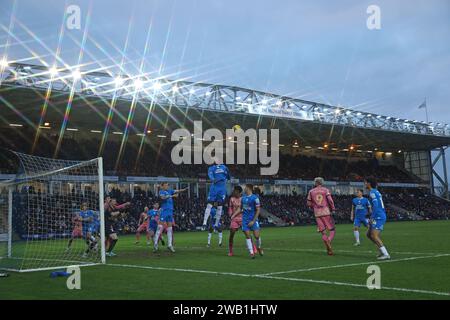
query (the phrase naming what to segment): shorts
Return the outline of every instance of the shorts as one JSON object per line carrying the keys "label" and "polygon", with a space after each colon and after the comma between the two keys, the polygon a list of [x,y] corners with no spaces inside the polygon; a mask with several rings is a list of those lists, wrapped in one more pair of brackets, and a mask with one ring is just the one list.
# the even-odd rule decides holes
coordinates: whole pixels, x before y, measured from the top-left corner
{"label": "shorts", "polygon": [[335,223],[333,217],[330,215],[325,215],[327,216],[317,217],[316,216],[316,221],[318,229],[318,233],[319,231],[320,233],[326,230],[331,230],[335,228]]}
{"label": "shorts", "polygon": [[173,214],[173,210],[169,209],[165,209],[167,210],[162,210],[161,213],[159,221],[161,222],[170,223],[174,222]]}
{"label": "shorts", "polygon": [[237,229],[242,228],[242,218],[234,218],[231,220],[230,227],[232,229]]}
{"label": "shorts", "polygon": [[83,227],[83,237],[87,237],[87,235],[89,232],[92,236],[93,235],[96,233],[97,229],[95,225],[89,225],[85,227]]}
{"label": "shorts", "polygon": [[354,219],[354,223],[353,224],[354,226],[359,228],[361,225],[362,224],[366,227],[370,226],[369,225],[369,219],[368,219],[364,217],[357,217],[357,215]]}
{"label": "shorts", "polygon": [[148,223],[144,223],[142,224],[138,227],[137,232],[139,232],[139,233],[144,231],[148,231]]}
{"label": "shorts", "polygon": [[260,230],[260,228],[259,221],[255,221],[255,223],[250,227],[247,225],[251,222],[249,221],[242,221],[242,231],[255,231]]}
{"label": "shorts", "polygon": [[116,233],[114,229],[114,227],[112,223],[105,223],[105,235],[108,236],[112,234]]}
{"label": "shorts", "polygon": [[73,228],[72,234],[72,238],[76,238],[83,237],[83,234],[82,229],[78,228],[74,229]]}
{"label": "shorts", "polygon": [[211,216],[210,220],[209,218],[208,229],[215,229],[219,230],[222,226],[222,224],[220,220],[219,221],[218,225],[216,227],[215,224],[216,220],[215,216]]}
{"label": "shorts", "polygon": [[147,231],[154,231],[152,232],[156,233],[158,226],[158,224],[156,220],[151,220],[153,221],[149,221],[151,222],[149,223]]}
{"label": "shorts", "polygon": [[376,230],[383,231],[384,227],[384,225],[386,222],[386,218],[378,218],[374,219],[370,219],[370,227],[368,228]]}
{"label": "shorts", "polygon": [[225,202],[226,194],[226,187],[225,185],[221,186],[211,185],[209,192],[207,201],[210,203],[215,202],[222,204]]}

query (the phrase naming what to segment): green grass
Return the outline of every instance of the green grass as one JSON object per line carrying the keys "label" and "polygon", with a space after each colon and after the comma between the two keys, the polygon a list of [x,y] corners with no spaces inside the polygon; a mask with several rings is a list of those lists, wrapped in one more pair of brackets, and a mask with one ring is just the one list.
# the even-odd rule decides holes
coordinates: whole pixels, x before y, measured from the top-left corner
{"label": "green grass", "polygon": [[[325,254],[322,242],[314,227],[266,228],[262,230],[262,238],[266,256],[250,260],[246,251],[242,234],[237,234],[235,240],[235,257],[227,257],[228,230],[225,234],[223,248],[217,247],[217,235],[213,236],[213,247],[208,250],[205,246],[207,234],[203,232],[175,234],[177,252],[173,255],[162,248],[160,254],[152,254],[151,249],[144,244],[134,245],[134,236],[121,237],[116,249],[117,257],[107,259],[108,265],[85,267],[81,268],[82,290],[68,290],[65,283],[66,278],[51,279],[48,271],[25,273],[11,273],[9,278],[0,278],[0,299],[450,299],[450,238],[449,233],[450,221],[430,221],[426,222],[406,222],[388,223],[382,236],[392,256],[391,262],[376,262],[376,248],[363,236],[361,247],[353,247],[352,225],[338,225],[334,244],[335,256],[330,257]],[[380,265],[382,290],[370,290],[365,287],[368,264]],[[249,277],[255,275],[303,269],[304,270],[274,275],[270,277]],[[445,292],[449,295],[437,295]],[[439,254],[449,254],[435,257]]]}

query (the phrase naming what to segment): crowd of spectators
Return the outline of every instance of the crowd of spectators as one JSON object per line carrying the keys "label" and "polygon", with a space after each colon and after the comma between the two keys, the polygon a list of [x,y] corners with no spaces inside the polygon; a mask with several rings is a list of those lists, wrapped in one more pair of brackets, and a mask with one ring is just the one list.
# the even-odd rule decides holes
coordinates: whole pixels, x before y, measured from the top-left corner
{"label": "crowd of spectators", "polygon": [[[70,235],[73,227],[72,217],[78,211],[82,202],[87,202],[91,210],[98,210],[98,195],[94,192],[86,192],[80,195],[74,191],[64,195],[55,194],[51,195],[41,193],[30,188],[15,192],[13,209],[14,224],[17,231],[24,236],[48,236],[54,234]],[[450,219],[450,206],[449,202],[418,189],[408,189],[408,191],[397,192],[387,191],[383,193],[388,219],[392,221],[413,220]],[[263,225],[269,225],[274,222],[270,214],[280,218],[284,225],[306,225],[315,223],[314,215],[306,205],[306,196],[297,194],[289,195],[264,195],[260,194],[261,206],[269,215],[263,215],[260,220]],[[113,188],[108,195],[117,199],[119,203],[130,202],[131,204],[115,222],[115,227],[119,233],[125,234],[137,232],[139,216],[146,206],[151,207],[158,199],[153,193],[136,189],[133,195]],[[178,198],[174,198],[176,230],[181,231],[197,230],[202,226],[204,210],[206,203],[206,197],[189,197],[185,194],[181,194]],[[349,223],[353,195],[333,195],[336,208],[334,216],[337,223]],[[229,217],[225,206],[223,224],[226,228],[229,224]]]}

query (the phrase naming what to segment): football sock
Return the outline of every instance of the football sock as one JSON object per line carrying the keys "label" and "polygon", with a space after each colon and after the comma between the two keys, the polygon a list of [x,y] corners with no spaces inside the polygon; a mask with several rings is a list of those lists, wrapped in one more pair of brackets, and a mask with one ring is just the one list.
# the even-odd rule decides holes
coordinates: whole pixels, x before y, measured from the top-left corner
{"label": "football sock", "polygon": [[246,244],[248,249],[250,253],[250,254],[254,254],[253,248],[253,244],[251,239],[246,239]]}
{"label": "football sock", "polygon": [[203,223],[203,225],[206,225],[212,208],[212,205],[208,203],[206,208],[205,211]]}
{"label": "football sock", "polygon": [[119,239],[114,239],[112,240],[111,241],[111,242],[108,252],[112,252],[112,251],[114,248],[118,240]]}
{"label": "football sock", "polygon": [[208,233],[208,245],[210,245],[211,241],[212,233]]}
{"label": "football sock", "polygon": [[220,231],[218,236],[219,240],[219,244],[223,243],[222,242],[223,237],[223,233],[221,232]]}
{"label": "football sock", "polygon": [[218,206],[217,209],[215,217],[215,226],[217,227],[219,224],[221,218],[222,212],[223,207],[222,206]]}
{"label": "football sock", "polygon": [[262,243],[261,238],[262,237],[260,237],[256,239],[256,242],[257,248],[261,248]]}
{"label": "football sock", "polygon": [[330,242],[333,241],[333,240],[335,236],[336,231],[335,230],[331,230],[329,233],[328,239]]}
{"label": "football sock", "polygon": [[154,237],[154,246],[156,247],[158,246],[158,242],[162,233],[163,227],[162,225],[158,225],[157,231]]}
{"label": "football sock", "polygon": [[360,238],[359,231],[356,230],[352,233],[354,233],[355,239],[358,244],[360,242]]}
{"label": "football sock", "polygon": [[173,238],[173,231],[172,227],[168,227],[167,230],[168,242],[168,246],[170,247],[172,246]]}
{"label": "football sock", "polygon": [[379,248],[382,254],[385,256],[389,255],[387,249],[386,250],[385,246],[383,246]]}

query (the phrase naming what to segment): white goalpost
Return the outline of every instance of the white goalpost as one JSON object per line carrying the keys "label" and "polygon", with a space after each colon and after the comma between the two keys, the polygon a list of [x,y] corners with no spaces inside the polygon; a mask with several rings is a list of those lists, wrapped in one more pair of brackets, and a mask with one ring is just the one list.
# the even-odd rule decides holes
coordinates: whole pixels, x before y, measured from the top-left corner
{"label": "white goalpost", "polygon": [[105,263],[104,203],[103,174],[102,157],[86,161],[77,161],[54,159],[33,156],[14,152],[20,162],[20,170],[14,179],[4,182],[0,182],[0,270],[4,270],[24,272],[30,271],[49,270],[76,265],[89,265]]}

